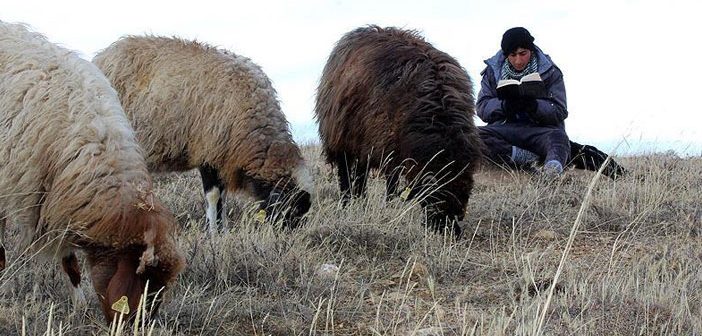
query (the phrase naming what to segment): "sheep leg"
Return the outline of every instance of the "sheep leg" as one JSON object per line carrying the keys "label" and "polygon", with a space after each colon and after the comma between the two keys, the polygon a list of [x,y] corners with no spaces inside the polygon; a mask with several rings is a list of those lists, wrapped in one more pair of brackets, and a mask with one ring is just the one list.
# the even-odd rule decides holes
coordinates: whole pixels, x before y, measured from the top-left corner
{"label": "sheep leg", "polygon": [[211,235],[215,233],[222,227],[227,227],[227,219],[226,212],[224,208],[225,204],[225,189],[223,181],[220,178],[217,170],[209,165],[201,165],[199,169],[201,176],[205,195],[207,202],[206,218],[207,218],[208,231]]}
{"label": "sheep leg", "polygon": [[62,258],[62,266],[64,271],[68,276],[69,281],[71,286],[73,303],[75,308],[81,308],[86,306],[86,301],[84,293],[80,286],[81,278],[80,268],[78,263],[77,258],[74,252],[70,251],[67,255]]}
{"label": "sheep leg", "polygon": [[365,193],[367,180],[367,169],[366,164],[359,162],[356,158],[343,154],[341,154],[336,157],[336,165],[338,170],[339,184],[342,197],[342,201],[345,206],[352,197],[360,197]]}
{"label": "sheep leg", "polygon": [[358,198],[364,196],[366,189],[367,184],[368,174],[367,175],[368,169],[367,164],[359,161],[354,170],[351,170],[354,174],[352,181],[353,181],[352,192],[352,196]]}
{"label": "sheep leg", "polygon": [[351,188],[351,166],[349,165],[345,155],[341,154],[336,157],[336,164],[338,172],[338,181],[342,198],[342,202],[344,205],[347,204],[351,196],[350,192]]}
{"label": "sheep leg", "polygon": [[4,245],[5,237],[5,224],[6,220],[4,217],[4,214],[0,213],[0,217],[1,215],[4,218],[0,219],[0,271],[2,271],[6,266],[5,243]]}

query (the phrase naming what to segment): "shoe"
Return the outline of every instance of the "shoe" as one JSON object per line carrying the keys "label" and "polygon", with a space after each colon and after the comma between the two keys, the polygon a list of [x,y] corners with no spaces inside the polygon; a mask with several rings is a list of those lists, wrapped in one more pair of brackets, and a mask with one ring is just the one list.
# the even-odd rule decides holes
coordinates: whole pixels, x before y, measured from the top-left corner
{"label": "shoe", "polygon": [[559,161],[555,160],[551,160],[546,162],[543,167],[541,173],[544,178],[548,180],[555,180],[560,177],[563,173],[563,166]]}

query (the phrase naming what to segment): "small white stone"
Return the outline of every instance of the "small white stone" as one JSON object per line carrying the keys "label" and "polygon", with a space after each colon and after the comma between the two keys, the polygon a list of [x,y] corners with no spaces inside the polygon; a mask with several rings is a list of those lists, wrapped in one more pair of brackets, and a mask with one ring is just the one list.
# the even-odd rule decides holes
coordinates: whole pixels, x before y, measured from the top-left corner
{"label": "small white stone", "polygon": [[339,267],[333,264],[326,264],[326,263],[321,265],[318,271],[318,274],[322,276],[329,277],[333,277],[338,273],[339,269]]}
{"label": "small white stone", "polygon": [[442,328],[438,327],[430,327],[417,330],[416,334],[414,335],[423,336],[437,336],[442,335],[444,334]]}

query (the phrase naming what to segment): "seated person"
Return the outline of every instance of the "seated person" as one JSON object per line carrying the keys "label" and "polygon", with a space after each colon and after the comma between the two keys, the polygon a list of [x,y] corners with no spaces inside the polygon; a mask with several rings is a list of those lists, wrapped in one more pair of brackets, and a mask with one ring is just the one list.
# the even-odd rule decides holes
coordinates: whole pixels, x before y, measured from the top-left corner
{"label": "seated person", "polygon": [[[477,104],[478,116],[489,125],[479,127],[479,133],[487,148],[487,156],[490,161],[511,167],[532,170],[535,163],[544,163],[544,173],[557,176],[561,174],[565,166],[597,171],[609,156],[593,146],[579,144],[569,140],[564,130],[564,120],[567,116],[565,89],[561,70],[533,43],[534,39],[526,29],[519,27],[505,31],[501,44],[501,51],[486,61],[487,67],[482,73],[483,77]],[[522,97],[515,99],[501,99],[497,97],[497,84],[499,80],[510,79],[518,80],[531,73],[539,73],[547,93],[537,98]],[[603,171],[604,175],[614,179],[625,175],[626,170],[611,158]]]}
{"label": "seated person", "polygon": [[[497,148],[521,148],[544,158],[543,174],[551,179],[560,176],[570,157],[570,142],[565,131],[564,121],[568,115],[566,104],[566,95],[562,72],[548,56],[534,44],[534,38],[525,28],[517,27],[507,30],[503,35],[500,51],[484,62],[488,65],[482,73],[481,87],[477,100],[477,114],[487,125],[479,128],[480,136],[488,147],[488,159],[499,164],[514,165],[517,153],[505,153]],[[538,72],[545,87],[545,93],[537,97],[521,97],[504,99],[498,98],[497,87],[499,81],[507,79],[521,80],[524,76]]]}

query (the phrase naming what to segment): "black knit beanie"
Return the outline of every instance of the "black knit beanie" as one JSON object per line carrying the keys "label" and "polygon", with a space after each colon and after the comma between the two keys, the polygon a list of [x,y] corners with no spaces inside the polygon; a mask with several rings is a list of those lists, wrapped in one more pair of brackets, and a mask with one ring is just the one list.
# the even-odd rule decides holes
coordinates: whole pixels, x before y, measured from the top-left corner
{"label": "black knit beanie", "polygon": [[504,55],[506,56],[517,50],[519,47],[535,51],[534,41],[534,37],[530,34],[528,30],[522,27],[515,27],[507,30],[503,35],[501,43],[501,48]]}

